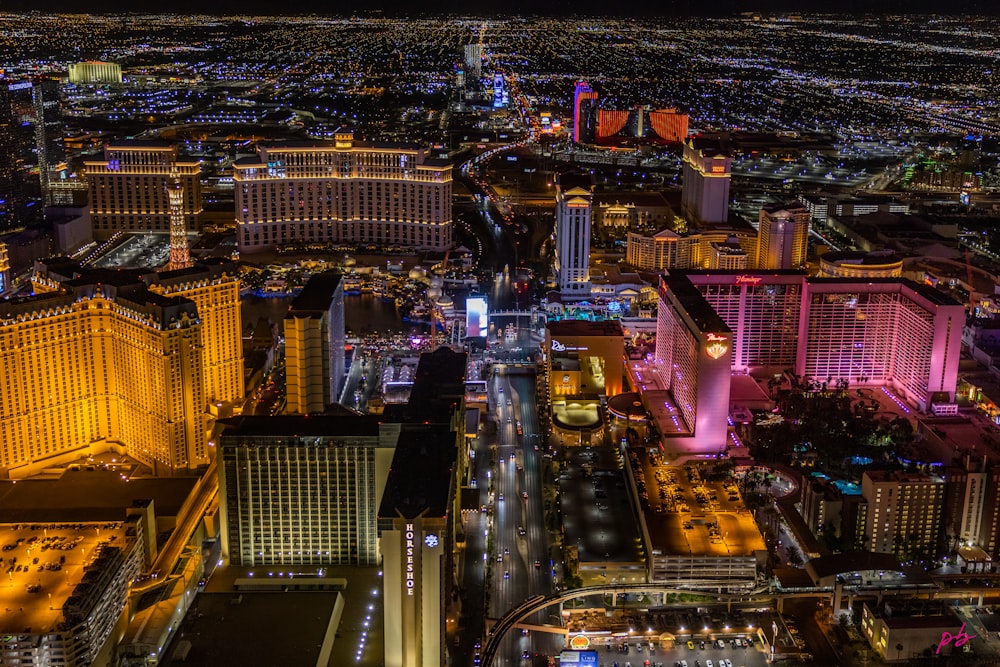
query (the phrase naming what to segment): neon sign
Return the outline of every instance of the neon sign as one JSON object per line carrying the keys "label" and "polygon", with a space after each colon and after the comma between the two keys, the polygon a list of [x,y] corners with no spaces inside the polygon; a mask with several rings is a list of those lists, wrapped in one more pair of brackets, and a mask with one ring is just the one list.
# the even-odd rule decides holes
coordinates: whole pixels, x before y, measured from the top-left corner
{"label": "neon sign", "polygon": [[965,632],[966,623],[962,623],[959,632],[954,635],[946,631],[941,633],[941,637],[935,653],[940,654],[942,649],[953,643],[955,648],[960,648],[977,636],[970,635]]}
{"label": "neon sign", "polygon": [[763,279],[759,276],[743,275],[738,275],[736,278],[736,285],[757,285],[761,283]]}
{"label": "neon sign", "polygon": [[407,595],[413,596],[415,583],[414,574],[414,534],[414,524],[409,523],[405,525],[404,539],[405,537],[406,560],[405,579],[407,591]]}
{"label": "neon sign", "polygon": [[724,342],[728,340],[726,336],[713,333],[707,333],[706,336],[708,341],[713,342]]}
{"label": "neon sign", "polygon": [[725,173],[725,166],[721,165],[713,165],[711,168],[711,172],[714,173]]}
{"label": "neon sign", "polygon": [[707,354],[714,359],[720,359],[728,350],[728,346],[723,343],[713,343],[706,348]]}

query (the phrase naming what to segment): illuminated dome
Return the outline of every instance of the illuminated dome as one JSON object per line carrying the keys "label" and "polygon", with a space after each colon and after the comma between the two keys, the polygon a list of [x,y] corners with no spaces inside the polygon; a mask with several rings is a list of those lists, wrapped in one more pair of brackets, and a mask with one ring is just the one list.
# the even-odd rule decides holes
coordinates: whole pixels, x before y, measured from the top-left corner
{"label": "illuminated dome", "polygon": [[418,265],[414,267],[409,271],[408,275],[410,279],[415,280],[423,280],[427,274],[426,269]]}

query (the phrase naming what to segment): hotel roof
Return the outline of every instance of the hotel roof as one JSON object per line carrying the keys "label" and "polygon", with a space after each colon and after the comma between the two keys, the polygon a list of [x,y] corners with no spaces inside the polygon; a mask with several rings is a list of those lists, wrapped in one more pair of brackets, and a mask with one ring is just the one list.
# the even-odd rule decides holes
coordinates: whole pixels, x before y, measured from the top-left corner
{"label": "hotel roof", "polygon": [[300,293],[293,299],[286,318],[308,316],[314,314],[323,313],[329,310],[336,291],[341,282],[342,274],[332,271],[327,271],[315,275],[310,278]]}
{"label": "hotel roof", "polygon": [[281,437],[290,440],[302,437],[365,436],[378,437],[380,420],[377,416],[369,415],[332,416],[326,415],[277,415],[275,416],[241,416],[219,421],[226,427],[221,436],[222,444],[236,444],[240,438],[265,437]]}
{"label": "hotel roof", "polygon": [[672,273],[661,276],[662,286],[675,295],[676,300],[682,307],[701,332],[726,333],[732,333],[729,328],[715,310],[684,273]]}

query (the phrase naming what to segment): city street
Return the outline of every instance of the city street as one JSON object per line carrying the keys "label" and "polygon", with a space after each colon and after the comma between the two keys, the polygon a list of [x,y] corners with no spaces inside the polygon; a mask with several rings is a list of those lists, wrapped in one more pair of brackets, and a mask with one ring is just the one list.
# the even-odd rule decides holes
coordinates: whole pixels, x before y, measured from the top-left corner
{"label": "city street", "polygon": [[[541,471],[541,452],[535,449],[538,438],[534,374],[508,374],[504,366],[495,366],[496,372],[489,386],[497,422],[497,446],[489,496],[491,505],[492,548],[488,555],[492,564],[489,582],[489,616],[495,619],[531,595],[548,594],[552,591],[552,562],[544,519]],[[499,665],[519,665],[524,654],[552,655],[562,649],[562,636],[535,632],[524,635],[513,633],[507,639],[499,661]],[[551,619],[532,619],[534,623],[551,623]]]}

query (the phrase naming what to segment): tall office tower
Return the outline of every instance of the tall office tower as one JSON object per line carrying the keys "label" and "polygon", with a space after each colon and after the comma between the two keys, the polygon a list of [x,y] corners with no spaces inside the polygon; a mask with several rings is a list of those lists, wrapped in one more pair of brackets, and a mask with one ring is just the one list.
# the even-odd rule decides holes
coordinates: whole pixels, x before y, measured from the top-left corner
{"label": "tall office tower", "polygon": [[783,269],[798,268],[805,265],[807,256],[810,213],[806,207],[797,203],[789,204],[773,204],[762,207],[759,214],[757,269]]}
{"label": "tall office tower", "polygon": [[868,470],[863,473],[861,488],[866,507],[860,508],[864,515],[862,549],[872,552],[892,553],[904,561],[936,553],[940,531],[942,527],[942,513],[945,495],[945,482],[942,478],[930,473],[915,473],[900,471],[882,471]]}
{"label": "tall office tower", "polygon": [[235,566],[328,564],[379,565],[377,514],[393,457],[397,434],[389,432],[375,416],[320,416],[237,417],[229,421],[220,438],[221,463],[218,467],[223,557]]}
{"label": "tall office tower", "polygon": [[685,217],[693,223],[713,223],[726,222],[728,218],[729,196],[732,156],[727,135],[722,135],[689,137],[684,143],[683,156],[682,197],[682,211]]}
{"label": "tall office tower", "polygon": [[574,115],[573,138],[574,143],[595,143],[596,135],[598,115],[598,93],[591,88],[587,82],[577,81],[574,91]]}
{"label": "tall office tower", "polygon": [[556,186],[556,213],[555,217],[556,255],[555,268],[560,294],[568,300],[589,298],[591,289],[589,270],[589,257],[591,236],[593,187],[589,175],[567,173],[558,176]]}
{"label": "tall office tower", "polygon": [[121,66],[116,63],[93,61],[88,61],[71,64],[68,69],[69,81],[74,84],[109,84],[122,83],[122,77]]}
{"label": "tall office tower", "polygon": [[733,333],[707,302],[702,294],[683,276],[666,275],[660,278],[655,362],[672,398],[672,404],[684,421],[683,431],[687,449],[700,452],[717,451],[726,445]]}
{"label": "tall office tower", "polygon": [[240,159],[234,166],[237,232],[240,251],[249,252],[287,244],[306,245],[345,243],[406,246],[427,249],[444,250],[452,245],[452,166],[447,160],[428,158],[424,149],[400,144],[373,144],[354,142],[351,133],[337,133],[335,143],[316,142],[290,143],[258,147],[258,156]]}
{"label": "tall office tower", "polygon": [[20,226],[22,219],[22,208],[25,204],[23,176],[15,129],[16,123],[12,112],[8,81],[0,77],[0,232]]}
{"label": "tall office tower", "polygon": [[166,187],[169,201],[170,213],[170,242],[168,270],[175,270],[186,268],[190,265],[189,251],[186,230],[184,211],[184,186],[177,172],[172,170]]}
{"label": "tall office tower", "polygon": [[[105,451],[124,452],[151,466],[157,475],[208,463],[207,438],[210,405],[242,396],[238,286],[235,264],[225,260],[211,260],[162,277],[152,272],[86,269],[70,259],[55,258],[36,263],[33,279],[35,296],[0,302],[0,381],[6,389],[0,395],[0,468],[13,478]],[[213,305],[200,311],[198,302]]]}
{"label": "tall office tower", "polygon": [[185,228],[198,230],[198,217],[202,209],[200,182],[201,167],[198,161],[180,159],[173,143],[161,141],[124,140],[105,145],[103,161],[85,161],[85,171],[89,185],[91,212],[95,240],[106,240],[117,232],[169,232],[171,228],[171,212],[167,185],[175,171],[183,187],[184,199],[183,211]]}
{"label": "tall office tower", "polygon": [[478,42],[466,44],[464,48],[464,62],[466,77],[477,80],[481,78],[482,74],[482,44]]}
{"label": "tall office tower", "polygon": [[32,93],[35,121],[35,140],[38,162],[40,187],[43,201],[47,204],[51,203],[50,183],[56,166],[65,161],[65,150],[63,142],[63,129],[59,93],[59,81],[55,79],[41,78],[33,82]]}
{"label": "tall office tower", "polygon": [[339,391],[344,380],[345,360],[344,286],[339,273],[325,272],[313,276],[292,303],[284,321],[287,411],[295,415],[321,412],[339,399]]}

